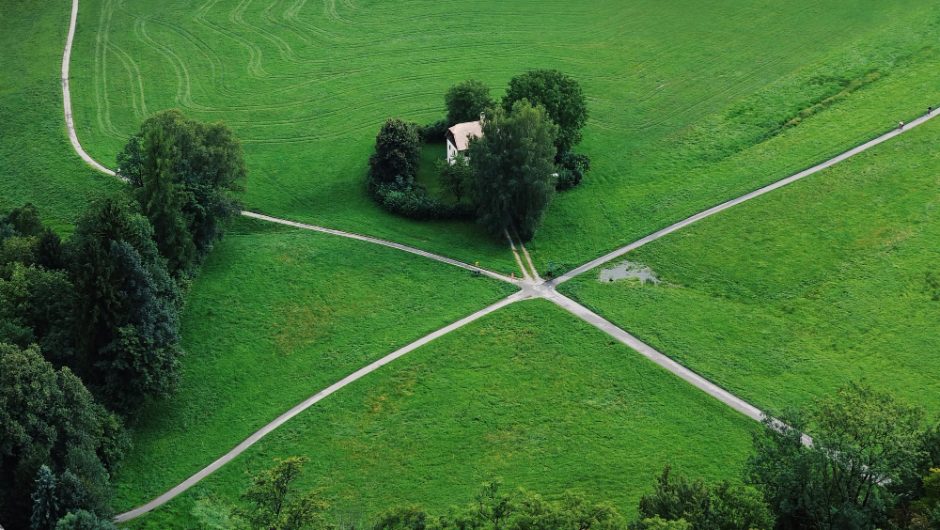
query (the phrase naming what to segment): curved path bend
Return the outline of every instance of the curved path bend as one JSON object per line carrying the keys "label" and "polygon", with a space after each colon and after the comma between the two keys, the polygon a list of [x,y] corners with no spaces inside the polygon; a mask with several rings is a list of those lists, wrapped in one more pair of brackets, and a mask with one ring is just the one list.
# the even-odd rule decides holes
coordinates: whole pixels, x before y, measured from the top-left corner
{"label": "curved path bend", "polygon": [[[425,336],[366,366],[312,395],[254,433],[224,455],[170,490],[144,505],[116,516],[116,522],[123,522],[136,518],[168,502],[220,468],[242,453],[272,431],[328,396],[416,349],[436,339],[517,301],[536,298],[547,299],[639,353],[653,362],[742,414],[757,421],[765,419],[763,412],[749,403],[675,361],[582,305],[558,292],[555,286],[624,255],[633,250],[708,217],[812,175],[901,134],[937,116],[940,110],[936,110],[909,123],[904,129],[891,131],[815,166],[744,195],[703,211],[584,264],[555,279],[541,281],[524,245],[518,244],[533,273],[529,275],[510,236],[506,235],[524,277],[520,280],[462,262],[405,245],[364,235],[296,222],[247,211],[240,212],[244,216],[265,221],[357,240],[396,249],[475,272],[491,278],[511,283],[519,287],[519,291],[485,308]],[[72,0],[71,20],[63,56],[62,83],[65,118],[69,139],[76,153],[91,167],[108,175],[117,176],[114,172],[92,158],[82,147],[75,132],[69,86],[69,64],[77,21],[79,0]],[[805,434],[802,441],[808,445],[813,441]],[[789,428],[784,424],[774,421],[779,428]]]}

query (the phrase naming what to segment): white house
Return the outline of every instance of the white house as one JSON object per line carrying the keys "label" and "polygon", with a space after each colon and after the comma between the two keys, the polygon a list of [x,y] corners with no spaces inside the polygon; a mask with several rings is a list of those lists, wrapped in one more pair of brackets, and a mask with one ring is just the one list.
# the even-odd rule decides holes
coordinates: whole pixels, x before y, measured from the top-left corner
{"label": "white house", "polygon": [[449,128],[445,135],[447,152],[447,162],[453,164],[456,156],[459,153],[465,156],[471,139],[482,137],[482,121],[475,121],[473,122],[466,122],[457,124]]}

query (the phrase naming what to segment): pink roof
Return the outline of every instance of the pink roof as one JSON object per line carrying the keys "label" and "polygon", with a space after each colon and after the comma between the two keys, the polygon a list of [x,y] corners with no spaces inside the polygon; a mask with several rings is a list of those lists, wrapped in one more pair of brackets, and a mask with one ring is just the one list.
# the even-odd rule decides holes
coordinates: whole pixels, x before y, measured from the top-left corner
{"label": "pink roof", "polygon": [[472,122],[467,122],[456,124],[448,129],[453,136],[455,141],[455,146],[458,151],[465,151],[468,147],[470,138],[477,138],[482,137],[482,124],[479,120]]}

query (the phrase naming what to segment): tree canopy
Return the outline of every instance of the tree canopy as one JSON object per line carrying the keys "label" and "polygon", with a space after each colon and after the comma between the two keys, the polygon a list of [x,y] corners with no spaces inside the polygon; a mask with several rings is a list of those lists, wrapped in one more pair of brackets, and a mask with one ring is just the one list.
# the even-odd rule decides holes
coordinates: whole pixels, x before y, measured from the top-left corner
{"label": "tree canopy", "polygon": [[479,120],[481,113],[493,106],[494,102],[491,96],[489,87],[481,81],[470,79],[452,86],[445,94],[445,100],[447,111],[447,121],[450,126],[459,123]]}
{"label": "tree canopy", "polygon": [[497,110],[483,122],[483,137],[473,140],[470,145],[470,163],[473,170],[472,199],[477,208],[478,220],[494,235],[501,236],[504,230],[515,229],[524,240],[530,239],[539,225],[555,191],[554,165],[553,160],[555,154],[554,141],[559,128],[548,119],[544,109],[532,106],[526,101],[518,101],[509,112]]}
{"label": "tree canopy", "polygon": [[587,122],[588,114],[586,98],[578,82],[571,77],[557,70],[532,70],[512,78],[502,102],[504,110],[510,111],[516,103],[527,99],[531,104],[543,107],[552,121],[560,128],[555,141],[558,156],[569,151],[580,142],[582,137],[581,130]]}
{"label": "tree canopy", "polygon": [[371,185],[396,184],[407,187],[411,185],[418,170],[420,154],[420,142],[417,124],[397,119],[388,119],[383,125],[376,138],[374,154],[370,158],[370,181]]}
{"label": "tree canopy", "polygon": [[128,179],[144,212],[153,224],[158,246],[170,263],[170,272],[190,271],[197,261],[203,258],[223,233],[225,223],[241,210],[235,194],[242,189],[247,174],[241,145],[230,129],[221,123],[208,124],[186,118],[178,110],[159,112],[143,122],[139,132],[131,137],[117,158],[119,175]]}
{"label": "tree canopy", "polygon": [[42,487],[39,494],[47,514],[38,517],[45,522],[54,522],[70,508],[79,503],[87,509],[106,511],[109,493],[108,471],[121,457],[127,445],[119,420],[97,403],[79,379],[67,367],[57,370],[43,358],[36,348],[21,349],[10,345],[0,344],[0,519],[11,528],[26,528],[33,510],[31,494],[38,478]]}

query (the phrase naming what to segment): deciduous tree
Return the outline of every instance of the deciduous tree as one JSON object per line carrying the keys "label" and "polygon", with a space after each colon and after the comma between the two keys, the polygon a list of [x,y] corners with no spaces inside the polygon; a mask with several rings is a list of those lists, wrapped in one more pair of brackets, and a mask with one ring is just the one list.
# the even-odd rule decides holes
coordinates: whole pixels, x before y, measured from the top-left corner
{"label": "deciduous tree", "polygon": [[503,100],[503,107],[508,113],[518,101],[526,100],[545,109],[549,117],[559,128],[555,143],[558,155],[568,152],[581,141],[581,130],[587,122],[588,114],[586,98],[578,82],[571,77],[557,70],[533,70],[512,78]]}
{"label": "deciduous tree", "polygon": [[493,100],[490,95],[490,88],[481,81],[471,79],[452,86],[445,94],[445,101],[447,109],[447,119],[449,126],[459,123],[479,120],[481,113],[493,106]]}
{"label": "deciduous tree", "polygon": [[549,120],[542,107],[534,107],[524,100],[513,105],[511,113],[498,110],[489,115],[483,125],[483,137],[472,141],[470,147],[470,164],[473,170],[472,199],[477,208],[478,220],[494,235],[501,236],[505,229],[515,228],[523,239],[528,240],[533,236],[555,192],[553,157],[555,153],[554,142],[558,128]]}

